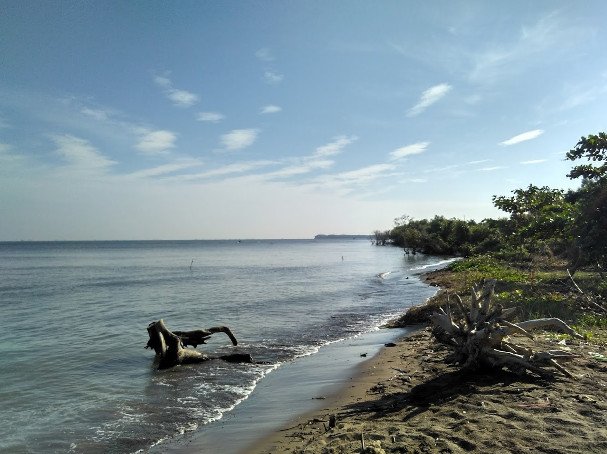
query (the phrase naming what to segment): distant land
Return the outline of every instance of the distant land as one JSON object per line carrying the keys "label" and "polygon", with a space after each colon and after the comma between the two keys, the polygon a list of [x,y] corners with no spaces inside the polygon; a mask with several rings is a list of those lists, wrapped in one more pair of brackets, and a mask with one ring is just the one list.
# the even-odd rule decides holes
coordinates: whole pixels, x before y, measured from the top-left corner
{"label": "distant land", "polygon": [[315,240],[332,239],[371,239],[373,235],[358,235],[336,234],[317,234],[314,238]]}

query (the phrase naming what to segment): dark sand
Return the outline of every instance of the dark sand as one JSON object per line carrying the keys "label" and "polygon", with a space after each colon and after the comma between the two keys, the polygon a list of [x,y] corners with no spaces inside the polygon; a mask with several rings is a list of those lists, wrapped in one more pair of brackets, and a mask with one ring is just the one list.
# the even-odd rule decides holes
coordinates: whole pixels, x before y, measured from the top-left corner
{"label": "dark sand", "polygon": [[[535,341],[529,340],[536,347],[569,349],[580,356],[567,365],[576,378],[558,377],[550,382],[531,375],[519,376],[508,372],[465,374],[444,362],[447,351],[432,340],[428,328],[398,341],[397,347],[385,348],[374,358],[363,364],[357,377],[344,383],[340,392],[325,401],[321,409],[285,423],[284,428],[243,451],[247,453],[360,453],[364,440],[365,453],[456,453],[464,452],[494,453],[607,453],[607,362],[603,360],[607,354],[604,346],[591,345],[584,341],[568,341],[557,346],[558,338],[540,334]],[[330,415],[336,415],[336,428],[327,430]]]}
{"label": "dark sand", "polygon": [[192,452],[232,454],[249,451],[251,445],[263,437],[280,430],[287,421],[307,412],[318,410],[328,401],[327,397],[334,395],[348,383],[356,378],[360,371],[360,364],[375,356],[387,342],[395,341],[411,329],[387,330],[383,329],[324,346],[315,354],[297,359],[283,365],[264,378],[249,397],[223,418],[207,425],[199,432],[184,438],[179,438],[152,448],[149,452],[178,454]]}

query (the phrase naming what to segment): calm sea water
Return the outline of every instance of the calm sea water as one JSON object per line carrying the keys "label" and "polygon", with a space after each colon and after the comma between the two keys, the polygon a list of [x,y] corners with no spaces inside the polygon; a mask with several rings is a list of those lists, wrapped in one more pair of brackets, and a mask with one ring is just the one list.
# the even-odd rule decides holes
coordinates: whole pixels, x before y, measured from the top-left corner
{"label": "calm sea water", "polygon": [[[262,378],[284,362],[316,352],[321,345],[373,329],[392,316],[432,295],[433,291],[415,277],[426,268],[436,265],[441,259],[421,256],[406,256],[397,248],[372,246],[365,240],[283,240],[275,241],[191,241],[0,243],[0,452],[100,452],[119,453],[140,451],[219,418],[248,396]],[[259,364],[238,365],[216,361],[162,371],[155,370],[153,352],[145,349],[148,323],[163,318],[169,329],[182,330],[228,325],[241,343],[233,348],[226,336],[219,332],[204,349],[211,354],[249,352]]]}

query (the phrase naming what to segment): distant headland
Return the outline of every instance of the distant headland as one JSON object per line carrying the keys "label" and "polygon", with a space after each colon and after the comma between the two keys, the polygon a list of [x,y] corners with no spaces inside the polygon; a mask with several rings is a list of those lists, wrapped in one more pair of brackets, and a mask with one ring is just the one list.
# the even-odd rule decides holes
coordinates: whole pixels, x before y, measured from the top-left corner
{"label": "distant headland", "polygon": [[314,238],[315,240],[336,239],[363,239],[368,240],[372,238],[372,236],[370,235],[357,235],[337,234],[317,234]]}

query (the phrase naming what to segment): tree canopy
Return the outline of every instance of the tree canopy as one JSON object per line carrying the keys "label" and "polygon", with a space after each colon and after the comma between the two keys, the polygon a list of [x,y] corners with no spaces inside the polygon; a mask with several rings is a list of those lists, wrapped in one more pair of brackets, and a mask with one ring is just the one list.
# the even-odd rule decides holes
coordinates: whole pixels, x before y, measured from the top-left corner
{"label": "tree canopy", "polygon": [[573,149],[567,153],[567,159],[576,162],[585,160],[589,162],[575,165],[567,175],[571,179],[582,178],[580,189],[567,192],[545,186],[541,187],[531,184],[527,187],[514,190],[510,196],[501,195],[493,196],[493,204],[509,215],[506,219],[486,219],[480,222],[451,219],[439,216],[429,219],[415,220],[405,214],[395,219],[395,226],[389,233],[390,240],[395,244],[415,252],[443,255],[471,255],[492,252],[502,254],[514,253],[525,254],[544,252],[563,256],[582,264],[597,265],[603,269],[607,268],[607,134],[601,132],[580,139]]}

